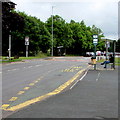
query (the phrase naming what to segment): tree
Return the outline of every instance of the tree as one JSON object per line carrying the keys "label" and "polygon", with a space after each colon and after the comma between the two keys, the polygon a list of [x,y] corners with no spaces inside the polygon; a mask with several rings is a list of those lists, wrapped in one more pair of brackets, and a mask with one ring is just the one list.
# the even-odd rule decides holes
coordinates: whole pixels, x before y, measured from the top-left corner
{"label": "tree", "polygon": [[[50,35],[44,23],[39,19],[35,17],[29,16],[23,12],[19,12],[19,10],[17,13],[24,18],[25,24],[22,32],[16,31],[12,32],[14,44],[14,50],[13,50],[14,52],[16,48],[17,50],[16,52],[22,55],[25,55],[25,37],[28,36],[29,36],[30,40],[29,38],[29,55],[36,55],[39,51],[46,52],[47,52],[48,49],[50,49]],[[20,44],[15,43],[17,42]],[[24,47],[21,47],[22,46]]]}
{"label": "tree", "polygon": [[3,55],[7,55],[9,38],[9,34],[12,34],[10,33],[17,30],[18,31],[22,31],[24,27],[24,21],[23,17],[21,17],[18,13],[14,12],[15,6],[15,4],[9,1],[10,2],[2,2],[2,47],[3,45],[2,49],[3,48],[2,52],[3,50]]}

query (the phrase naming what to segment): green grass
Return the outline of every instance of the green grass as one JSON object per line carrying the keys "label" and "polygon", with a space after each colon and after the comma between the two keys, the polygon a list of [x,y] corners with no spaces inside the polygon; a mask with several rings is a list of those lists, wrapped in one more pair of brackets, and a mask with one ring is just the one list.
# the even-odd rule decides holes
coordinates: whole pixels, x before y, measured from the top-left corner
{"label": "green grass", "polygon": [[81,55],[68,54],[64,55],[67,57],[76,57]]}
{"label": "green grass", "polygon": [[22,61],[22,59],[13,59],[9,60],[8,59],[0,61],[0,63],[6,63],[15,62]]}
{"label": "green grass", "polygon": [[115,59],[116,65],[120,66],[120,58],[117,58]]}
{"label": "green grass", "polygon": [[25,57],[19,57],[19,59],[14,59],[14,57],[11,57],[10,61],[7,57],[6,59],[6,56],[2,56],[0,57],[1,59],[0,63],[5,63],[16,62],[20,61],[27,60],[35,59],[48,57],[48,55],[44,53],[40,53],[35,56]]}
{"label": "green grass", "polygon": [[29,57],[19,57],[19,59],[25,60],[36,59],[40,57],[37,57],[31,56]]}

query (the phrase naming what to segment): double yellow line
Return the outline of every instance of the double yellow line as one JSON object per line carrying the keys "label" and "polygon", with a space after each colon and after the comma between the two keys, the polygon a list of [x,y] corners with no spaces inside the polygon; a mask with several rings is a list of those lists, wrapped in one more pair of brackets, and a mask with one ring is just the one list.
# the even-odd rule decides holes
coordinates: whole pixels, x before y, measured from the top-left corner
{"label": "double yellow line", "polygon": [[9,108],[3,108],[3,110],[8,111],[15,111],[19,109],[23,108],[34,103],[38,102],[42,100],[44,100],[44,99],[49,97],[60,93],[61,92],[70,85],[78,78],[81,73],[85,71],[85,69],[82,69],[84,70],[79,71],[75,76],[68,81],[58,87],[58,88],[51,92],[41,96],[27,101],[23,103],[19,104],[15,106],[13,106]]}

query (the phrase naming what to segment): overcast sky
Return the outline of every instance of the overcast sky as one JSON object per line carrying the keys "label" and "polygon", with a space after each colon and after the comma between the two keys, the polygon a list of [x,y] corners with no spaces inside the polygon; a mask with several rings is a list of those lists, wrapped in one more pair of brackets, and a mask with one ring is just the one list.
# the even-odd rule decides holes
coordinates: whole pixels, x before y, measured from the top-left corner
{"label": "overcast sky", "polygon": [[95,25],[101,29],[102,29],[104,34],[106,37],[107,38],[114,39],[118,39],[118,4],[119,0],[10,0],[17,4],[16,6],[16,10],[23,12],[23,11],[29,15],[36,16],[37,18],[41,18],[39,19],[44,22],[51,16],[52,12],[52,6],[54,6],[53,10],[53,14],[61,16],[66,22],[70,22],[71,19],[75,20],[77,22],[81,22],[79,21],[84,20],[86,25],[89,26]]}

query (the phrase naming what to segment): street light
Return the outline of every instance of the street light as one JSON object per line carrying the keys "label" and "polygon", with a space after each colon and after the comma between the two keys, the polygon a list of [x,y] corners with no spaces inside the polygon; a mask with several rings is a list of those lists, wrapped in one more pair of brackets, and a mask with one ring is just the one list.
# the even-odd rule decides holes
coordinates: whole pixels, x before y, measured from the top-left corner
{"label": "street light", "polygon": [[56,6],[52,6],[52,47],[51,56],[53,56],[53,8]]}

